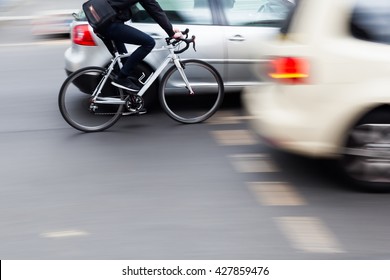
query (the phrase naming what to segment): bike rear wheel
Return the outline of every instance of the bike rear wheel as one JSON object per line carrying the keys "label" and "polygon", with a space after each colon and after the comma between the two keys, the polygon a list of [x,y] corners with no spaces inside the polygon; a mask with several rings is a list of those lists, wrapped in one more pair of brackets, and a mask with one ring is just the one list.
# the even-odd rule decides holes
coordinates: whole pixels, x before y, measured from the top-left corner
{"label": "bike rear wheel", "polygon": [[217,70],[209,64],[203,61],[193,59],[191,60],[183,60],[181,63],[184,73],[189,82],[193,91],[193,94],[190,93],[178,68],[175,65],[168,69],[161,82],[159,92],[159,99],[162,107],[169,117],[179,122],[188,124],[201,122],[206,120],[212,116],[219,108],[223,101],[224,95],[224,87],[222,79]]}
{"label": "bike rear wheel", "polygon": [[[122,115],[124,104],[98,104],[93,102],[91,96],[94,91],[103,81],[106,70],[100,67],[86,67],[71,74],[64,82],[60,90],[58,98],[58,103],[61,114],[67,123],[74,128],[84,132],[93,132],[102,131],[110,127],[117,122]],[[125,98],[122,90],[110,84],[113,77],[108,77],[98,97],[111,97],[121,101]]]}

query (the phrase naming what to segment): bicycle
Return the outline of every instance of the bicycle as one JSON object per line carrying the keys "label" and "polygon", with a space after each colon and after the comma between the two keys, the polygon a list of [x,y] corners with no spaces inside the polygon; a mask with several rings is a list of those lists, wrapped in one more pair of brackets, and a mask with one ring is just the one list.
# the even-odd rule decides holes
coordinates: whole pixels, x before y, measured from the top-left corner
{"label": "bicycle", "polygon": [[[122,116],[131,115],[140,115],[144,108],[143,95],[169,64],[174,63],[165,73],[159,83],[158,95],[161,107],[169,117],[181,123],[188,124],[200,123],[211,117],[219,108],[223,101],[224,95],[224,88],[223,81],[218,71],[212,66],[206,62],[198,59],[180,59],[179,54],[187,50],[192,44],[195,51],[195,36],[188,38],[189,29],[185,29],[183,38],[177,39],[166,38],[166,45],[151,51],[168,51],[166,58],[155,71],[151,73],[148,77],[143,73],[138,79],[141,89],[136,94],[114,86],[111,82],[115,76],[114,69],[119,69],[122,65],[121,59],[128,57],[131,53],[119,54],[116,49],[110,63],[106,68],[93,66],[82,68],[68,76],[61,87],[58,98],[58,104],[62,116],[68,124],[74,128],[84,132],[95,132],[107,129],[116,123]],[[184,44],[184,48],[180,47]]]}

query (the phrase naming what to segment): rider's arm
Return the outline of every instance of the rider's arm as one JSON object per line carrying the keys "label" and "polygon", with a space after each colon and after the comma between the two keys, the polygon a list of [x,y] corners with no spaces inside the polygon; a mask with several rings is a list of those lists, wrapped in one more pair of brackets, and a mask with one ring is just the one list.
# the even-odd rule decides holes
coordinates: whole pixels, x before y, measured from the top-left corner
{"label": "rider's arm", "polygon": [[172,25],[168,18],[166,14],[156,0],[141,0],[139,2],[147,12],[161,27],[161,28],[165,30],[169,37],[174,37],[176,33],[173,29]]}

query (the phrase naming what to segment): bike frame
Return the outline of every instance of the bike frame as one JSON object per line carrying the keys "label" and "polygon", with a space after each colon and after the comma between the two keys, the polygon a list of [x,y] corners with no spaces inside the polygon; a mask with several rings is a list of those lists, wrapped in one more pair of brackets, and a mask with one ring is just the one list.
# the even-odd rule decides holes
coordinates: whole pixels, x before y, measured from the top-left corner
{"label": "bike frame", "polygon": [[[190,94],[194,93],[190,84],[185,74],[179,58],[175,52],[175,46],[170,45],[159,48],[153,49],[152,52],[165,51],[170,51],[165,59],[155,71],[149,76],[145,82],[140,81],[145,77],[144,73],[139,79],[139,81],[143,86],[137,94],[139,96],[143,96],[143,95],[158,77],[167,66],[171,60],[177,68]],[[97,104],[125,104],[127,100],[122,100],[117,98],[109,97],[98,97],[109,76],[113,70],[116,63],[121,67],[122,67],[121,59],[127,57],[132,53],[120,54],[116,52],[115,55],[107,69],[107,72],[96,89],[95,90],[92,95],[92,101]]]}

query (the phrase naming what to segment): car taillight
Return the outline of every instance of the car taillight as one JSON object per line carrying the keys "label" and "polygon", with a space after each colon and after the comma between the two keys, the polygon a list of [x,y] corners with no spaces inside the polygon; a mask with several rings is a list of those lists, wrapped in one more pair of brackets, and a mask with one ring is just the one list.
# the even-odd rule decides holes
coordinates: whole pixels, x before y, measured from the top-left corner
{"label": "car taillight", "polygon": [[269,74],[270,77],[282,83],[293,84],[302,84],[308,82],[309,74],[309,64],[307,60],[303,58],[289,57],[280,57],[272,60],[271,62]]}
{"label": "car taillight", "polygon": [[73,29],[73,41],[75,44],[87,46],[96,46],[96,44],[89,29],[89,26],[86,24],[82,24],[84,25],[76,25]]}

